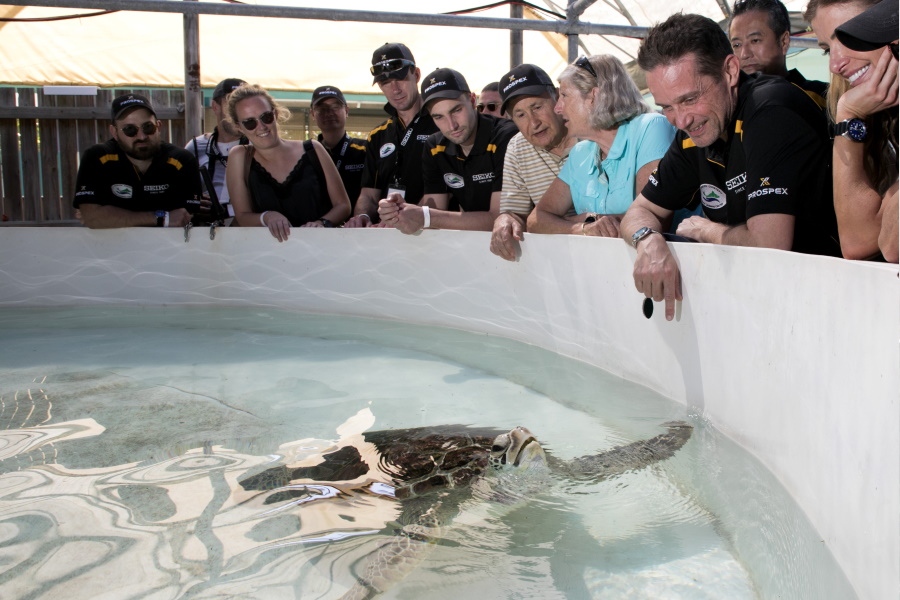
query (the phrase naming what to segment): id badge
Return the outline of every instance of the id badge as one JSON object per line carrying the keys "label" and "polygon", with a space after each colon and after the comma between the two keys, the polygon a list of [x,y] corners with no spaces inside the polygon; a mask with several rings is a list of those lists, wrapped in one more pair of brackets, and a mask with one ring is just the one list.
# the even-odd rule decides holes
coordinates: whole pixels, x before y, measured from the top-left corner
{"label": "id badge", "polygon": [[393,193],[398,193],[405,201],[405,193],[406,189],[405,186],[395,181],[388,189],[388,197]]}

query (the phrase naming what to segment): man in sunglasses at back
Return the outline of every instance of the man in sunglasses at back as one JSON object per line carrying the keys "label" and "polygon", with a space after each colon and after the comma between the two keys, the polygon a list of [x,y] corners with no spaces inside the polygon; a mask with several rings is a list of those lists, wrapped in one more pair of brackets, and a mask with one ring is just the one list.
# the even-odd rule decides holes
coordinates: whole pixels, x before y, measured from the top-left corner
{"label": "man in sunglasses at back", "polygon": [[476,108],[478,112],[500,118],[504,118],[501,108],[502,102],[499,90],[499,82],[492,82],[485,86],[482,90],[477,103]]}
{"label": "man in sunglasses at back", "polygon": [[344,227],[366,227],[378,220],[378,202],[392,193],[399,193],[408,202],[416,204],[424,194],[422,159],[425,139],[439,130],[430,115],[421,109],[423,104],[418,85],[421,74],[409,49],[403,43],[386,43],[373,53],[371,72],[374,78],[373,84],[378,84],[388,102],[384,107],[390,118],[370,132],[367,140],[366,155],[361,184],[362,188],[351,218],[345,223]]}
{"label": "man in sunglasses at back", "polygon": [[102,144],[95,145],[84,152],[77,175],[74,205],[80,212],[80,221],[91,228],[113,228],[137,226],[182,227],[192,219],[186,207],[188,201],[199,201],[201,190],[197,159],[189,151],[161,141],[160,122],[148,99],[139,95],[123,95],[112,101],[112,122],[108,128],[112,139]]}

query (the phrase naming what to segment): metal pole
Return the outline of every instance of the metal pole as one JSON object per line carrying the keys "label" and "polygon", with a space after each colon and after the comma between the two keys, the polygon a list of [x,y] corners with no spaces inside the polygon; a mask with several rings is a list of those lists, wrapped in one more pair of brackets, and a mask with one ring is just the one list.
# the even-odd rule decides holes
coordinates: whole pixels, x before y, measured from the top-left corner
{"label": "metal pole", "polygon": [[[200,79],[199,34],[199,15],[185,13],[183,17],[184,25],[184,56],[185,78],[184,86],[185,100],[185,119],[186,137],[190,139],[203,133],[203,106]],[[184,0],[188,2],[197,0]]]}
{"label": "metal pole", "polygon": [[[458,27],[465,27],[553,32],[565,35],[592,34],[639,38],[645,37],[649,27],[641,27],[584,23],[570,17],[565,21],[547,21],[528,19],[488,18],[430,14],[343,10],[298,7],[200,2],[173,2],[169,0],[6,0],[6,4],[14,6],[34,6],[153,12],[195,14],[211,14],[229,16],[291,18],[316,20]],[[816,39],[791,37],[790,47],[817,48]]]}
{"label": "metal pole", "polygon": [[[523,36],[522,30],[510,30],[510,69],[514,68],[524,62],[524,57],[523,53],[524,49]],[[513,19],[522,19],[524,15],[524,7],[520,4],[510,4],[510,17]]]}

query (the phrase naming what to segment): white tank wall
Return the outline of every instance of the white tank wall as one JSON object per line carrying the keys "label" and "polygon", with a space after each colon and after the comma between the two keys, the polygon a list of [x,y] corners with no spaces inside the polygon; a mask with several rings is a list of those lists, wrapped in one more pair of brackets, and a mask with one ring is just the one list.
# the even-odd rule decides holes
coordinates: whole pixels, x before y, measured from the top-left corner
{"label": "white tank wall", "polygon": [[650,320],[645,319],[630,275],[635,252],[622,241],[568,236],[527,236],[521,261],[510,264],[489,254],[487,233],[430,231],[413,237],[386,230],[295,230],[290,241],[279,245],[262,229],[226,229],[210,241],[205,229],[196,229],[187,245],[180,230],[0,229],[0,306],[75,305],[96,303],[249,305],[404,320],[496,334],[531,343],[589,362],[701,410],[716,426],[758,457],[796,498],[862,598],[897,598],[900,587],[900,273],[896,266],[859,263],[773,251],[683,244],[674,248],[684,276],[684,299],[677,322],[665,322],[661,303]]}

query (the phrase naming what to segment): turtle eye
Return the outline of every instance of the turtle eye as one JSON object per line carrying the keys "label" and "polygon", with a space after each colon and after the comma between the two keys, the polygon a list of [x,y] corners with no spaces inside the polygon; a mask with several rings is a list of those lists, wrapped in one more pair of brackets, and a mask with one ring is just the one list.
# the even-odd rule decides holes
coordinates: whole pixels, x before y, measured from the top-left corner
{"label": "turtle eye", "polygon": [[494,444],[491,449],[492,454],[493,453],[500,453],[504,451],[505,450],[505,446],[500,444]]}

